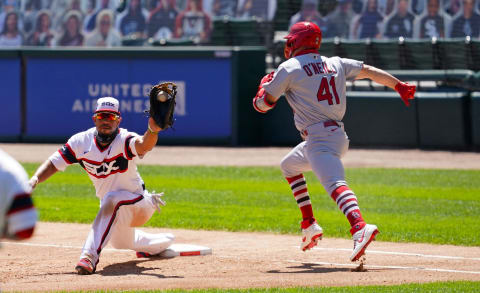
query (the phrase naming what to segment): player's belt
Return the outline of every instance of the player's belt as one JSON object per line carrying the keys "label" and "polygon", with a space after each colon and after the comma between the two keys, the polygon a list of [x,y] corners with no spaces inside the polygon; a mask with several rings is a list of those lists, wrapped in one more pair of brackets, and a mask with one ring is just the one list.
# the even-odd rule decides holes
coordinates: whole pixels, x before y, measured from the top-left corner
{"label": "player's belt", "polygon": [[324,127],[335,126],[340,127],[337,122],[333,120],[331,120],[323,122]]}
{"label": "player's belt", "polygon": [[[335,126],[340,127],[340,126],[336,121],[332,120],[327,120],[329,121],[324,121],[323,124],[324,127]],[[306,137],[307,135],[308,137],[308,132],[305,128],[302,132],[301,130],[301,135]]]}

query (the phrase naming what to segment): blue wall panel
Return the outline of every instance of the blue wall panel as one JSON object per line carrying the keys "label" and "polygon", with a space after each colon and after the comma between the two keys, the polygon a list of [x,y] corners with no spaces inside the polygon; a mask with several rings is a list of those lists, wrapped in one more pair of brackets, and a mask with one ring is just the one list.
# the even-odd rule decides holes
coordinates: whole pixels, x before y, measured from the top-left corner
{"label": "blue wall panel", "polygon": [[221,59],[75,59],[60,59],[32,58],[28,60],[27,75],[27,136],[36,137],[67,137],[93,126],[91,118],[98,98],[104,96],[112,96],[120,100],[120,109],[123,119],[121,127],[143,134],[147,126],[147,119],[143,112],[148,106],[148,93],[151,86],[161,81],[175,81],[179,86],[178,90],[175,129],[166,131],[161,136],[186,139],[191,138],[228,138],[232,135],[231,114],[231,60],[227,58]]}
{"label": "blue wall panel", "polygon": [[1,103],[0,112],[0,136],[19,136],[21,128],[21,119],[20,96],[20,59],[0,59],[0,99]]}

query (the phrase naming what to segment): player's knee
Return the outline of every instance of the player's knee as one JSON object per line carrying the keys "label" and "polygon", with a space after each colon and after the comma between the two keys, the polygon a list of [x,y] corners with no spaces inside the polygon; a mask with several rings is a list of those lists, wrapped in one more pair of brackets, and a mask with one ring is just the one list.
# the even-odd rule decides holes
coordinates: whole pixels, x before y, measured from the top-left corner
{"label": "player's knee", "polygon": [[285,177],[290,177],[294,175],[296,175],[292,173],[291,167],[292,165],[291,160],[289,156],[287,156],[283,158],[280,163],[280,167],[282,172]]}
{"label": "player's knee", "polygon": [[113,248],[118,249],[132,249],[133,247],[133,243],[130,243],[124,239],[120,238],[113,238],[110,240],[110,244]]}
{"label": "player's knee", "polygon": [[173,244],[174,244],[175,240],[175,238],[172,234],[171,236],[173,237],[169,238],[171,237],[166,237],[167,241],[165,243],[165,247],[167,248]]}
{"label": "player's knee", "polygon": [[105,212],[109,213],[113,212],[113,211],[115,207],[118,202],[118,199],[116,198],[114,193],[107,193],[102,200],[101,207],[101,209]]}
{"label": "player's knee", "polygon": [[322,182],[328,194],[332,194],[336,189],[342,186],[344,186],[348,187],[348,186],[345,180],[336,179],[332,179],[332,180],[326,182]]}

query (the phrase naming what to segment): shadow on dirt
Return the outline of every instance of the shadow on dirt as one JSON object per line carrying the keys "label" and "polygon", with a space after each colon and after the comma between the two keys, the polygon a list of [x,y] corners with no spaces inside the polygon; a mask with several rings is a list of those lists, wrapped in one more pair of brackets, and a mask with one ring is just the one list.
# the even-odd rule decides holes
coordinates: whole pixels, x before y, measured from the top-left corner
{"label": "shadow on dirt", "polygon": [[291,269],[283,271],[279,270],[270,270],[265,273],[269,273],[286,274],[305,273],[321,273],[342,272],[348,272],[352,270],[349,268],[327,267],[324,266],[319,264],[307,263],[303,263],[302,265],[286,267],[286,269]]}
{"label": "shadow on dirt", "polygon": [[105,267],[100,271],[97,271],[96,273],[103,276],[113,276],[136,275],[145,275],[154,276],[162,279],[165,278],[185,278],[182,276],[170,275],[166,275],[155,273],[149,271],[155,271],[159,269],[158,267],[149,267],[140,266],[138,265],[149,261],[147,260],[132,260],[127,262],[112,264]]}

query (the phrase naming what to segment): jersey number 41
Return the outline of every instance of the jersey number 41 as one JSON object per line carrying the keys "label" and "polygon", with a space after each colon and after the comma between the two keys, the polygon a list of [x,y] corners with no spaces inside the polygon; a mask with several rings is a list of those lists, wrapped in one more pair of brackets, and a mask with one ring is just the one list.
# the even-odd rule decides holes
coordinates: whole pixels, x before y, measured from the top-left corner
{"label": "jersey number 41", "polygon": [[[317,97],[318,101],[320,101],[327,100],[329,105],[333,105],[333,97],[334,95],[336,104],[340,104],[340,102],[336,89],[335,81],[335,77],[331,76],[329,82],[327,77],[323,77],[321,81],[319,89],[317,93]],[[332,93],[333,91],[333,95],[332,97]]]}

